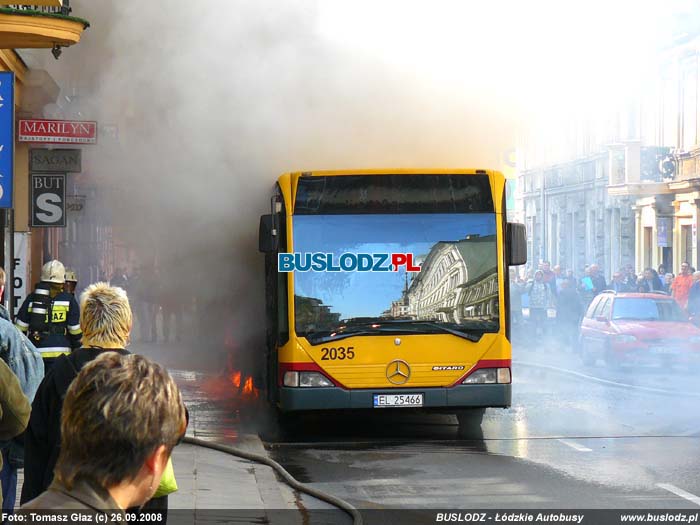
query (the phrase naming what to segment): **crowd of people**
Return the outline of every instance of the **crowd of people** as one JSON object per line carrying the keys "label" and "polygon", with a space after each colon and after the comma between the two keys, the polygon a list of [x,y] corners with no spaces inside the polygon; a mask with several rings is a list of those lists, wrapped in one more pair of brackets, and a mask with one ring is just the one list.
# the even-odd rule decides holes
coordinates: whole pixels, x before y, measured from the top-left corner
{"label": "crowd of people", "polygon": [[516,327],[523,324],[523,307],[527,307],[536,340],[547,332],[547,319],[553,317],[554,335],[558,337],[569,347],[575,348],[579,323],[593,298],[604,290],[612,290],[618,293],[662,293],[671,295],[688,314],[691,320],[700,321],[700,273],[687,262],[681,263],[679,274],[669,273],[663,264],[656,269],[649,267],[637,274],[631,263],[613,273],[608,283],[597,264],[586,265],[582,274],[577,276],[571,269],[563,269],[558,265],[552,267],[549,261],[541,261],[537,268],[527,268],[523,274],[513,267],[510,274],[510,294],[512,319]]}
{"label": "crowd of people", "polygon": [[[13,514],[17,488],[17,468],[24,467],[19,513],[42,511],[83,511],[89,513],[120,513],[123,523],[132,512],[159,513],[161,524],[167,519],[167,494],[177,489],[170,459],[173,448],[184,438],[188,416],[178,387],[163,367],[126,349],[133,325],[133,316],[127,292],[121,287],[102,282],[90,285],[82,293],[79,304],[68,290],[65,267],[55,259],[43,265],[40,283],[24,302],[13,327],[5,308],[0,306],[0,426],[2,509],[5,515]],[[0,268],[0,296],[4,290],[5,273]]]}

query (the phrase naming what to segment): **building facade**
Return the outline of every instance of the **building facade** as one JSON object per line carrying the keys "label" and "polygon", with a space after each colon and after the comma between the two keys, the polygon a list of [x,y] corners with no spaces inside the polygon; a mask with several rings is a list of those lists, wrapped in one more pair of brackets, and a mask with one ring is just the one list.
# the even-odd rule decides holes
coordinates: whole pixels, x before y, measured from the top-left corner
{"label": "building facade", "polygon": [[670,148],[665,167],[670,176],[654,195],[647,196],[636,201],[636,238],[638,246],[638,259],[648,265],[667,262],[667,267],[677,272],[682,262],[686,261],[696,268],[700,268],[700,251],[698,247],[698,226],[700,218],[700,107],[698,103],[700,80],[700,34],[685,36],[664,53],[657,75],[658,81],[652,94],[657,100],[656,111],[652,116],[655,126],[655,135],[661,144]]}
{"label": "building facade", "polygon": [[565,127],[554,129],[551,136],[541,132],[547,126],[538,122],[522,134],[518,151],[519,170],[517,206],[528,231],[528,259],[533,266],[544,259],[581,275],[586,264],[598,264],[609,281],[614,271],[631,263],[638,273],[647,267],[658,268],[661,264],[670,272],[677,273],[683,260],[700,269],[700,250],[698,246],[698,227],[700,223],[700,34],[675,41],[656,57],[645,74],[646,82],[604,117],[594,115],[572,114]]}
{"label": "building facade", "polygon": [[[57,101],[61,88],[47,72],[26,59],[27,50],[39,50],[58,59],[63,49],[78,43],[83,33],[90,26],[87,21],[72,15],[68,0],[36,0],[7,3],[0,2],[0,71],[14,72],[15,84],[15,120],[36,116],[41,117],[44,107]],[[16,310],[26,294],[39,279],[41,267],[48,255],[58,253],[60,235],[52,228],[32,228],[30,218],[30,193],[29,158],[30,144],[19,141],[15,133],[12,208],[0,210],[0,220],[4,233],[4,242],[0,244],[0,257],[11,284],[6,287],[13,292],[3,298],[5,304],[14,306]]]}
{"label": "building facade", "polygon": [[670,263],[670,252],[660,253],[658,258],[645,257],[646,251],[637,251],[637,239],[641,216],[638,200],[656,197],[665,187],[662,174],[656,166],[668,153],[668,148],[642,147],[638,141],[631,141],[586,156],[554,165],[522,171],[519,178],[523,216],[528,232],[528,261],[547,261],[580,275],[588,264],[598,264],[608,279],[617,270],[631,264],[638,268],[657,264],[665,259]]}
{"label": "building facade", "polygon": [[414,277],[409,286],[403,302],[406,306],[409,317],[419,320],[433,320],[460,324],[468,320],[479,319],[490,320],[498,316],[498,284],[496,264],[496,244],[495,235],[471,237],[457,242],[441,242],[434,245],[421,265],[421,272]]}

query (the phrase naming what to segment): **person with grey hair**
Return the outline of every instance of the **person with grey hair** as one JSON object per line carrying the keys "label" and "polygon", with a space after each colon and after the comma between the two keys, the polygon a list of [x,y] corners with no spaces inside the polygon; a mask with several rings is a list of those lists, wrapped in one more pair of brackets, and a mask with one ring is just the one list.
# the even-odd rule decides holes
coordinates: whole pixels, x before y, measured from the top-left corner
{"label": "person with grey hair", "polygon": [[[61,449],[55,469],[55,478],[46,491],[22,507],[22,511],[40,510],[69,511],[76,509],[98,513],[107,513],[141,506],[152,497],[159,484],[173,449],[184,437],[187,425],[185,409],[179,389],[172,378],[164,368],[142,356],[121,354],[117,352],[105,352],[83,367],[66,392],[61,419]],[[108,515],[106,521],[114,521]]]}
{"label": "person with grey hair", "polygon": [[[133,321],[132,313],[127,295],[123,289],[101,282],[88,286],[81,295],[80,320],[83,335],[82,346],[67,356],[60,357],[42,382],[32,405],[32,413],[25,437],[25,470],[21,498],[23,504],[37,497],[51,485],[54,475],[54,469],[62,446],[61,417],[64,397],[71,383],[83,367],[104,353],[123,355],[131,354],[125,349],[128,344]],[[167,495],[149,501],[149,509],[167,513]]]}
{"label": "person with grey hair", "polygon": [[700,271],[695,271],[692,275],[692,284],[689,290],[688,295],[687,312],[691,318],[697,318],[700,314]]}
{"label": "person with grey hair", "polygon": [[619,270],[613,273],[612,280],[607,286],[607,288],[614,291],[619,293],[624,292],[628,292],[632,291],[632,290],[625,281],[623,270]]}
{"label": "person with grey hair", "polygon": [[664,281],[663,283],[664,287],[664,291],[669,294],[671,294],[671,288],[675,275],[672,273],[666,273],[664,276]]}

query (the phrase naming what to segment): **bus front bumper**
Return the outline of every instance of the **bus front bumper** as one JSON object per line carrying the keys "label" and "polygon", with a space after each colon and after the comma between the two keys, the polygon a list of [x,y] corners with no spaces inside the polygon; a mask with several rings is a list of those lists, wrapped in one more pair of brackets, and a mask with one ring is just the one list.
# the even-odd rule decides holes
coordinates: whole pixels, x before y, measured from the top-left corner
{"label": "bus front bumper", "polygon": [[499,407],[506,408],[511,405],[511,384],[474,384],[472,385],[460,385],[449,388],[373,389],[360,389],[348,390],[336,387],[324,388],[294,388],[284,387],[280,388],[280,410],[287,411],[329,410],[342,409],[374,409],[373,399],[375,394],[423,394],[423,404],[422,409],[441,409],[479,407]]}

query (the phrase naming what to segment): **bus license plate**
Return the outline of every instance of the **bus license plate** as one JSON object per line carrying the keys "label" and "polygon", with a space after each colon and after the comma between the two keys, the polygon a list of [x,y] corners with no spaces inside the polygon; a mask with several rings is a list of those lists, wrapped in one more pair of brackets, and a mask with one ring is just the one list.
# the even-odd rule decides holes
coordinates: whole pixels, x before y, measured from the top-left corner
{"label": "bus license plate", "polygon": [[415,393],[413,394],[374,394],[373,399],[374,408],[401,407],[423,407],[423,393]]}
{"label": "bus license plate", "polygon": [[651,350],[652,353],[656,354],[675,355],[679,353],[679,349],[678,348],[668,347],[652,347]]}

